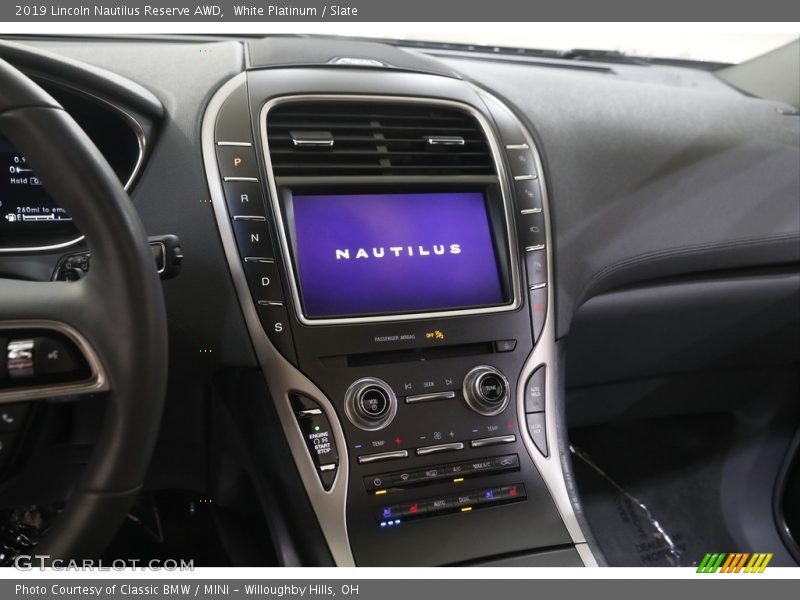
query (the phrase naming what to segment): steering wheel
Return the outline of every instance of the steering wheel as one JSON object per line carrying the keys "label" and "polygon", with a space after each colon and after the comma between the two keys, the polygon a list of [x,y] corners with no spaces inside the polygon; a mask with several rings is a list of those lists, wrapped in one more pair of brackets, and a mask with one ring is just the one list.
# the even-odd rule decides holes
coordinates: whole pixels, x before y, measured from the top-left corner
{"label": "steering wheel", "polygon": [[[55,559],[97,558],[107,547],[139,492],[155,445],[165,396],[167,365],[167,327],[163,294],[143,225],[116,175],[90,139],[57,102],[19,70],[0,59],[0,130],[45,178],[46,191],[69,214],[88,241],[92,255],[90,272],[77,282],[35,282],[0,278],[0,325],[17,330],[49,328],[69,331],[89,363],[95,365],[94,382],[83,393],[104,394],[106,405],[100,434],[79,482],[75,486],[61,512],[42,537],[34,552]],[[22,399],[30,401],[63,394],[64,390],[40,386]],[[19,402],[19,398],[0,386],[0,403]]]}

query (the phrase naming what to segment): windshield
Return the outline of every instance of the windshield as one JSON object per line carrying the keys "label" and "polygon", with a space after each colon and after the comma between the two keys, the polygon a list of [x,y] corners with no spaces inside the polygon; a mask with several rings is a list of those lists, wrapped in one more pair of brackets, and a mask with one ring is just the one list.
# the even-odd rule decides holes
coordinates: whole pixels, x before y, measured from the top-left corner
{"label": "windshield", "polygon": [[544,24],[462,23],[456,28],[443,24],[402,24],[376,23],[367,28],[362,27],[343,34],[348,35],[418,42],[418,41],[509,48],[526,48],[564,52],[576,49],[588,49],[609,52],[619,52],[629,56],[737,64],[778,48],[800,37],[800,29],[795,23],[764,31],[739,31],[728,28],[721,32],[711,26],[684,28],[650,28],[644,23],[635,27],[608,27],[595,23],[558,26]]}

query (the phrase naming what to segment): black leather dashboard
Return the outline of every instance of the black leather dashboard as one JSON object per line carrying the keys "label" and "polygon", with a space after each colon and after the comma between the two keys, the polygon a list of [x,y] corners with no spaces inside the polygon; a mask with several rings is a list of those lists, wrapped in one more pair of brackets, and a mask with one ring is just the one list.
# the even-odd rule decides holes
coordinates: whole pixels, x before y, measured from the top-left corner
{"label": "black leather dashboard", "polygon": [[[269,391],[249,394],[274,399],[289,446],[262,457],[260,422],[250,433],[261,465],[252,471],[275,471],[264,486],[281,490],[305,486],[335,562],[347,565],[351,548],[357,564],[379,564],[391,554],[374,554],[388,522],[375,523],[376,515],[403,509],[411,522],[417,518],[418,503],[435,505],[452,501],[449,488],[422,488],[407,506],[396,502],[377,511],[376,495],[361,488],[371,482],[417,474],[370,466],[372,460],[407,459],[414,469],[463,467],[436,462],[435,451],[457,451],[476,461],[485,458],[482,443],[516,444],[504,447],[524,458],[521,473],[500,471],[504,487],[475,490],[468,502],[495,501],[495,492],[510,513],[535,506],[534,517],[552,516],[553,528],[530,515],[504,521],[514,530],[517,522],[533,523],[537,536],[520,535],[519,543],[487,516],[473,516],[472,540],[425,558],[431,565],[481,560],[494,553],[523,552],[574,545],[585,565],[586,542],[570,511],[582,512],[573,489],[571,498],[553,493],[552,481],[571,471],[565,445],[565,406],[576,399],[580,417],[570,415],[570,425],[600,422],[614,409],[611,391],[606,398],[593,388],[617,382],[653,379],[677,372],[797,362],[797,266],[800,265],[800,119],[782,104],[746,96],[703,70],[403,49],[398,46],[324,38],[22,39],[0,51],[30,74],[56,81],[72,79],[74,87],[149,115],[145,163],[129,195],[150,235],[174,234],[186,255],[181,276],[162,282],[169,320],[171,393],[165,431],[183,428],[187,414],[197,417],[197,445],[206,444],[202,404],[219,392],[234,415],[243,409],[221,381],[261,366]],[[510,315],[416,314],[408,321],[442,317],[451,354],[409,354],[397,335],[445,340],[432,319],[428,328],[408,332],[388,319],[350,323],[289,321],[289,313],[264,321],[260,307],[285,308],[283,298],[251,298],[246,273],[253,262],[279,266],[260,279],[288,287],[294,250],[284,238],[283,256],[269,253],[271,235],[282,232],[281,216],[291,188],[338,189],[318,173],[308,172],[278,188],[272,171],[267,114],[273,102],[426,102],[472,106],[498,135],[488,137],[499,177],[487,188],[502,200],[504,184],[522,199],[518,181],[532,181],[542,205],[524,208],[519,199],[495,209],[515,215],[508,230],[508,257],[522,250],[530,281],[523,280]],[[500,366],[523,404],[519,408],[519,420],[542,435],[534,448],[512,419],[506,423],[477,422],[495,434],[501,426],[505,436],[478,437],[474,414],[460,404],[462,423],[447,403],[424,405],[434,400],[455,399],[474,370]],[[490,365],[459,371],[437,394],[407,394],[395,428],[379,439],[336,403],[351,398],[358,382],[376,381],[391,390],[423,384],[422,371],[490,361]],[[296,433],[300,413],[328,418],[346,415],[344,432],[320,421],[341,452],[341,461],[319,466],[324,494],[314,471],[304,468],[308,450]],[[47,280],[61,252],[0,256],[0,274]],[[265,214],[229,214],[232,196],[220,185],[271,182],[267,201],[273,204]],[[419,538],[414,523],[395,538],[400,556],[391,560],[415,562]],[[528,411],[527,391],[548,389],[550,403],[566,389],[565,401],[552,408]],[[516,246],[516,227],[530,214],[544,223],[536,232],[544,237]],[[222,173],[230,160],[269,164],[242,177],[244,171]],[[447,539],[452,516],[430,520],[429,531]],[[442,431],[415,429],[437,422],[451,429],[449,443],[411,446],[442,440]],[[243,248],[241,241],[266,230],[265,245]],[[347,498],[347,523],[326,494],[332,487],[343,507]],[[515,172],[516,156],[530,156],[535,170]],[[275,332],[289,332],[289,347],[275,349]],[[398,344],[371,358],[379,343],[397,338]],[[295,505],[280,512],[310,514],[312,507]],[[536,502],[518,503],[517,484]],[[418,381],[391,378],[412,369]],[[191,444],[175,444],[197,463]],[[163,454],[178,465],[172,446]],[[361,449],[394,449],[365,455]],[[513,122],[512,138],[501,122]],[[528,306],[535,331],[530,339]]]}
{"label": "black leather dashboard", "polygon": [[611,73],[597,73],[461,60],[453,63],[462,73],[512,102],[538,135],[548,170],[554,224],[559,336],[567,335],[574,310],[591,297],[609,289],[664,277],[729,269],[800,262],[800,146],[800,119],[777,113],[775,103],[746,97],[726,87],[712,92],[647,81],[624,80]]}

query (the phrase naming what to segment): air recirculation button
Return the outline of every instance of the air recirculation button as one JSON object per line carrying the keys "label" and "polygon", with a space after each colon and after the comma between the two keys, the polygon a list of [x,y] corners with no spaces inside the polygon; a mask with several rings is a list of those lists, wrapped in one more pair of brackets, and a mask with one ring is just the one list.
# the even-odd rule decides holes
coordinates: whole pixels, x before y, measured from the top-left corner
{"label": "air recirculation button", "polygon": [[373,431],[385,428],[394,418],[397,408],[397,402],[395,394],[389,386],[381,380],[369,377],[355,381],[348,389],[345,395],[345,412],[349,420],[357,427],[366,431]]}
{"label": "air recirculation button", "polygon": [[507,380],[501,372],[493,367],[484,365],[476,367],[469,372],[465,378],[463,386],[463,395],[469,407],[476,412],[485,416],[494,416],[504,411],[509,402],[509,385]]}

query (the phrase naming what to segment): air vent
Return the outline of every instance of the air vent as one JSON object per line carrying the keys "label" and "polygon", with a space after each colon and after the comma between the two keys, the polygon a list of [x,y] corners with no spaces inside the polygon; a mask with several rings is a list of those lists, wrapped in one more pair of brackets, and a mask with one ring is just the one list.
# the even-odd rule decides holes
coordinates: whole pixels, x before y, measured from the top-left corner
{"label": "air vent", "polygon": [[494,163],[480,124],[470,113],[456,108],[404,102],[342,101],[319,100],[279,104],[270,110],[267,117],[268,140],[273,172],[276,177],[321,176],[431,176],[494,175]]}

